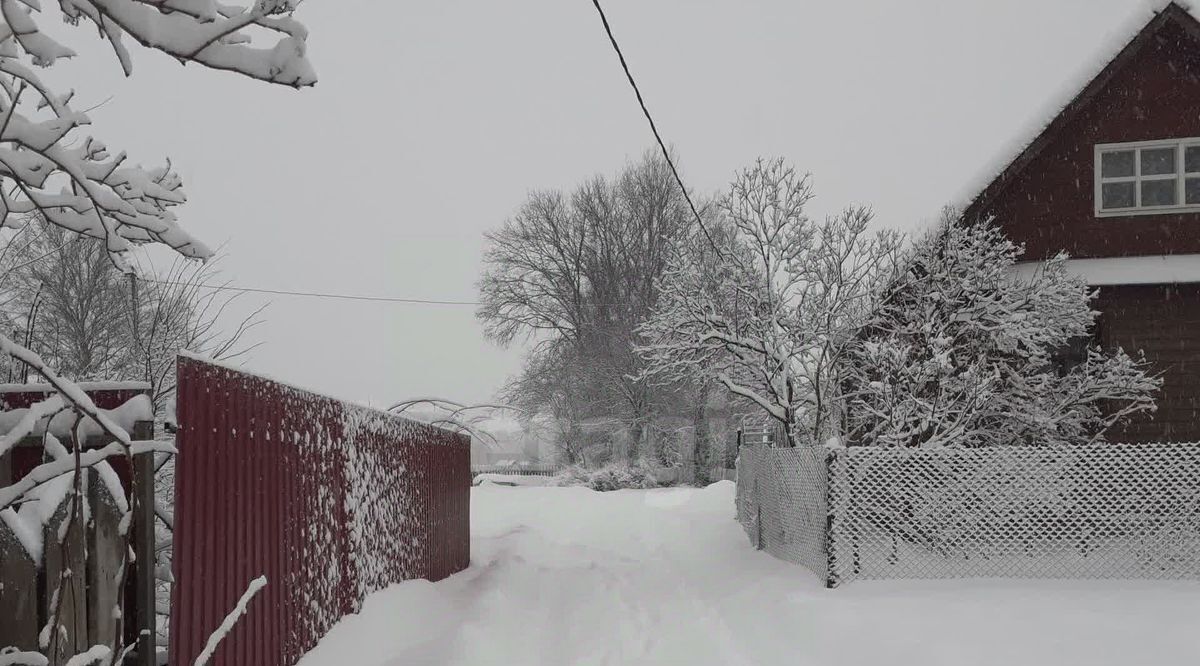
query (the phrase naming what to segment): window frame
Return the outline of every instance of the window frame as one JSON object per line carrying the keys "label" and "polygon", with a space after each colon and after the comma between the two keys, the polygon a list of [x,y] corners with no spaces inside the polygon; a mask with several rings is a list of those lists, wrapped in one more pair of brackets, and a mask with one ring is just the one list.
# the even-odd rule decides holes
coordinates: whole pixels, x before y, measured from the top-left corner
{"label": "window frame", "polygon": [[[1200,147],[1200,137],[1095,144],[1094,149],[1094,215],[1099,218],[1188,213],[1200,212],[1200,203],[1186,204],[1186,182],[1189,176],[1200,178],[1200,172],[1185,172],[1186,149],[1190,147]],[[1176,169],[1173,174],[1142,176],[1141,171],[1142,167],[1141,150],[1155,148],[1176,148]],[[1155,180],[1175,180],[1176,205],[1164,206],[1141,206],[1141,183]],[[1103,184],[1129,182],[1134,183],[1135,206],[1131,207],[1106,209],[1102,208],[1102,188]],[[1103,177],[1101,160],[1104,153],[1134,151],[1134,176]]]}

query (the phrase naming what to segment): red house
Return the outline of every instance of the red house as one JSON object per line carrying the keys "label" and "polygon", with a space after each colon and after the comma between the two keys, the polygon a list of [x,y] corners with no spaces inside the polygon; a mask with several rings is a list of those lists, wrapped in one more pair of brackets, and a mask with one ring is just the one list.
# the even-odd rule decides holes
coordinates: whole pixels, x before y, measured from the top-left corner
{"label": "red house", "polygon": [[965,209],[967,220],[992,219],[1011,239],[1025,245],[1025,258],[1035,262],[1065,251],[1072,257],[1068,267],[1099,289],[1097,341],[1104,346],[1120,346],[1134,355],[1140,349],[1164,380],[1157,413],[1129,425],[1120,438],[1126,441],[1200,441],[1200,20],[1174,1],[1157,12],[1152,20],[1126,45]]}

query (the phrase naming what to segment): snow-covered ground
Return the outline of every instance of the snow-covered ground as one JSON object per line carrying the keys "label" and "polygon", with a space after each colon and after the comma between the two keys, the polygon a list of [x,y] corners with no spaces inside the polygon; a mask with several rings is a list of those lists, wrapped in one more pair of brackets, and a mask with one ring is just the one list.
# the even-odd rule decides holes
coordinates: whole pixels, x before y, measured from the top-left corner
{"label": "snow-covered ground", "polygon": [[472,489],[472,568],[442,582],[410,581],[369,597],[361,614],[344,619],[303,661],[300,666],[443,664],[698,664],[929,665],[1150,664],[1161,666],[1200,664],[1200,583],[1164,581],[948,581],[856,582],[828,591],[808,572],[752,549],[732,516],[734,485],[726,481],[706,488],[598,493],[580,488],[483,486]]}

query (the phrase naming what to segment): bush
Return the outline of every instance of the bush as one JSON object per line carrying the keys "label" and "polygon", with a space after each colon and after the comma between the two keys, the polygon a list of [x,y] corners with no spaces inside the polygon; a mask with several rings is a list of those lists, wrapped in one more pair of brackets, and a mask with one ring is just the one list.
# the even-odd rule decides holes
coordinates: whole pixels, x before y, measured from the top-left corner
{"label": "bush", "polygon": [[564,469],[555,479],[558,486],[583,486],[598,491],[609,491],[623,489],[643,489],[656,488],[660,486],[652,467],[641,463],[616,463],[591,470],[578,466],[571,466]]}

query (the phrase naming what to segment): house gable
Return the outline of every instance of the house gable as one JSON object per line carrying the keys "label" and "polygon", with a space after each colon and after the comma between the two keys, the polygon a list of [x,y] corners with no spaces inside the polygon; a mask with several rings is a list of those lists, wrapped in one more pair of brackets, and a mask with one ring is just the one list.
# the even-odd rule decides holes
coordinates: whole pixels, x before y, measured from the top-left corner
{"label": "house gable", "polygon": [[1011,239],[1025,245],[1027,259],[1042,259],[1066,250],[1072,257],[1089,258],[1200,253],[1200,212],[1097,216],[1095,209],[1095,146],[1102,144],[1200,137],[1200,23],[1187,10],[1172,2],[1157,14],[980,195],[963,212],[967,220],[993,219]]}

